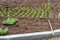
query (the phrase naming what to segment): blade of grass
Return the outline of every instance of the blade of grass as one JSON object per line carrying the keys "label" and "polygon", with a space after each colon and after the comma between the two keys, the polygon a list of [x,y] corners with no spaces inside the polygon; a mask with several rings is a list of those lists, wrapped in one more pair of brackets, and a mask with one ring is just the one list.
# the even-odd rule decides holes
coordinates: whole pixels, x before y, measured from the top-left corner
{"label": "blade of grass", "polygon": [[5,7],[2,11],[2,13],[4,16],[8,13],[6,13],[6,8]]}
{"label": "blade of grass", "polygon": [[27,17],[31,17],[29,16],[33,13],[33,9],[31,7],[30,12],[31,13],[28,13]]}
{"label": "blade of grass", "polygon": [[35,9],[33,13],[31,16],[31,17],[35,17],[35,16],[37,12]]}
{"label": "blade of grass", "polygon": [[22,16],[25,17],[30,11],[30,9],[26,10],[28,11]]}
{"label": "blade of grass", "polygon": [[41,18],[45,17],[44,16],[44,12],[43,9],[40,17]]}
{"label": "blade of grass", "polygon": [[42,16],[41,15],[41,8],[38,8],[37,11],[36,17]]}
{"label": "blade of grass", "polygon": [[18,16],[22,16],[25,12],[21,12]]}

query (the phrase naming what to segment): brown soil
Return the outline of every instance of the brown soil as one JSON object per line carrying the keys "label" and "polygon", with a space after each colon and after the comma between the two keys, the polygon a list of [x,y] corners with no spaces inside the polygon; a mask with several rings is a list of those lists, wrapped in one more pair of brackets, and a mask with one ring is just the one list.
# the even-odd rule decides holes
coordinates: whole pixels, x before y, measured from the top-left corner
{"label": "brown soil", "polygon": [[50,29],[47,19],[43,19],[35,18],[26,18],[20,17],[22,18],[18,18],[19,20],[15,25],[9,26],[3,26],[1,23],[2,23],[2,19],[0,18],[0,27],[5,27],[9,28],[9,30],[8,34],[16,34],[25,33],[38,32],[46,31],[50,31]]}
{"label": "brown soil", "polygon": [[[38,32],[47,31],[51,31],[50,27],[49,26],[48,21],[47,20],[49,19],[45,19],[35,18],[26,18],[20,17],[22,18],[18,18],[19,20],[15,25],[9,26],[4,26],[4,27],[8,27],[9,29],[8,35],[9,34],[19,34],[22,33],[20,34],[25,33]],[[60,24],[59,26],[60,20],[57,20],[58,17],[57,16],[60,10],[60,0],[50,0],[51,6],[54,16],[54,18],[52,19],[50,19],[54,30],[56,29],[60,29]],[[42,3],[45,2],[47,3],[49,1],[45,0],[46,1],[42,0],[37,0],[31,1],[33,0],[30,0],[26,1],[24,4],[23,2],[24,6],[30,6],[28,7],[37,6],[38,7],[41,6]],[[2,19],[0,17],[0,27],[3,27],[2,22]],[[37,4],[38,4],[39,5],[37,5]]]}
{"label": "brown soil", "polygon": [[52,23],[53,29],[55,30],[56,29],[60,29],[60,19],[59,21],[60,17],[58,19],[58,15],[60,12],[60,0],[51,0],[50,4],[51,2],[51,6],[54,16],[54,21],[53,19],[54,23]]}

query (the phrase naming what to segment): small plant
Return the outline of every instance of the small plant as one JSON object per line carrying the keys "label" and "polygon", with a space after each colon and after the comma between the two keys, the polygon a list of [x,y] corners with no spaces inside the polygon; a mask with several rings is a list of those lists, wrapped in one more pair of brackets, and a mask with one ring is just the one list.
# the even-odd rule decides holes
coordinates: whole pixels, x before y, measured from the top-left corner
{"label": "small plant", "polygon": [[19,19],[13,18],[8,18],[2,22],[4,25],[11,25],[15,24],[18,20]]}
{"label": "small plant", "polygon": [[50,5],[50,3],[43,3],[42,6],[42,16],[47,18],[48,16],[48,18],[53,17],[52,11]]}
{"label": "small plant", "polygon": [[0,35],[4,35],[8,33],[8,28],[0,28]]}
{"label": "small plant", "polygon": [[44,3],[43,2],[42,7],[36,8],[38,7],[28,7],[24,6],[18,7],[20,8],[16,10],[15,8],[10,9],[12,8],[8,8],[8,11],[5,7],[5,9],[1,9],[0,7],[0,16],[2,16],[7,15],[8,17],[12,16],[16,16],[20,17],[18,16],[25,17],[31,17],[35,18],[33,17],[44,18],[52,18],[53,16],[52,11],[50,5],[50,3]]}
{"label": "small plant", "polygon": [[6,14],[6,8],[2,9],[4,8],[0,8],[0,16],[5,16]]}
{"label": "small plant", "polygon": [[37,12],[34,8],[34,11],[32,15],[32,17],[36,17],[35,16]]}
{"label": "small plant", "polygon": [[21,17],[25,17],[30,11],[30,9],[28,8],[24,15]]}

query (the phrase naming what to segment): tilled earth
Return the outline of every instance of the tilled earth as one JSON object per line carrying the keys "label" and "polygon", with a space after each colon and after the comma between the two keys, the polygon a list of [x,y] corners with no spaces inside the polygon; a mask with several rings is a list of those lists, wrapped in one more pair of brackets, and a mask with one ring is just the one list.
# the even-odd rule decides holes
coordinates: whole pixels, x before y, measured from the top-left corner
{"label": "tilled earth", "polygon": [[25,18],[21,17],[17,19],[19,19],[19,20],[15,25],[7,26],[2,25],[1,22],[2,24],[2,19],[0,17],[0,27],[5,27],[9,28],[8,34],[15,34],[26,33],[39,32],[46,31],[50,31],[51,30],[49,26],[48,21],[47,20],[49,19],[46,19],[42,18],[44,19],[36,18]]}
{"label": "tilled earth", "polygon": [[[38,32],[45,31],[51,31],[51,29],[49,25],[47,20],[49,19],[45,19],[35,18],[20,18],[22,17],[18,18],[19,20],[15,25],[9,26],[3,26],[2,23],[2,19],[0,17],[0,27],[8,27],[9,29],[8,35],[9,34],[19,34],[22,33],[20,34],[25,33]],[[60,29],[60,25],[58,24],[60,24],[60,20],[58,20],[58,14],[60,10],[60,0],[50,0],[50,2],[53,13],[54,16],[53,19],[50,19],[52,24],[53,30],[58,29]],[[40,7],[41,5],[41,4],[45,2],[48,3],[48,1],[46,0],[35,0],[31,1],[33,0],[29,0],[23,3],[24,7],[25,6],[33,7],[31,6]],[[3,6],[3,5],[2,4],[2,6]]]}

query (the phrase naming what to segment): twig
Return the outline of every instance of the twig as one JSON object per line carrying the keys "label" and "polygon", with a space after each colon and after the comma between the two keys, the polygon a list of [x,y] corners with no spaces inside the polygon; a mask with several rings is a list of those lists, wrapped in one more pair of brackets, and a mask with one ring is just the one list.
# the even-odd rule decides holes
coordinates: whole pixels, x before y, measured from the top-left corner
{"label": "twig", "polygon": [[53,34],[54,36],[54,31],[51,24],[50,20],[48,20],[48,22]]}

